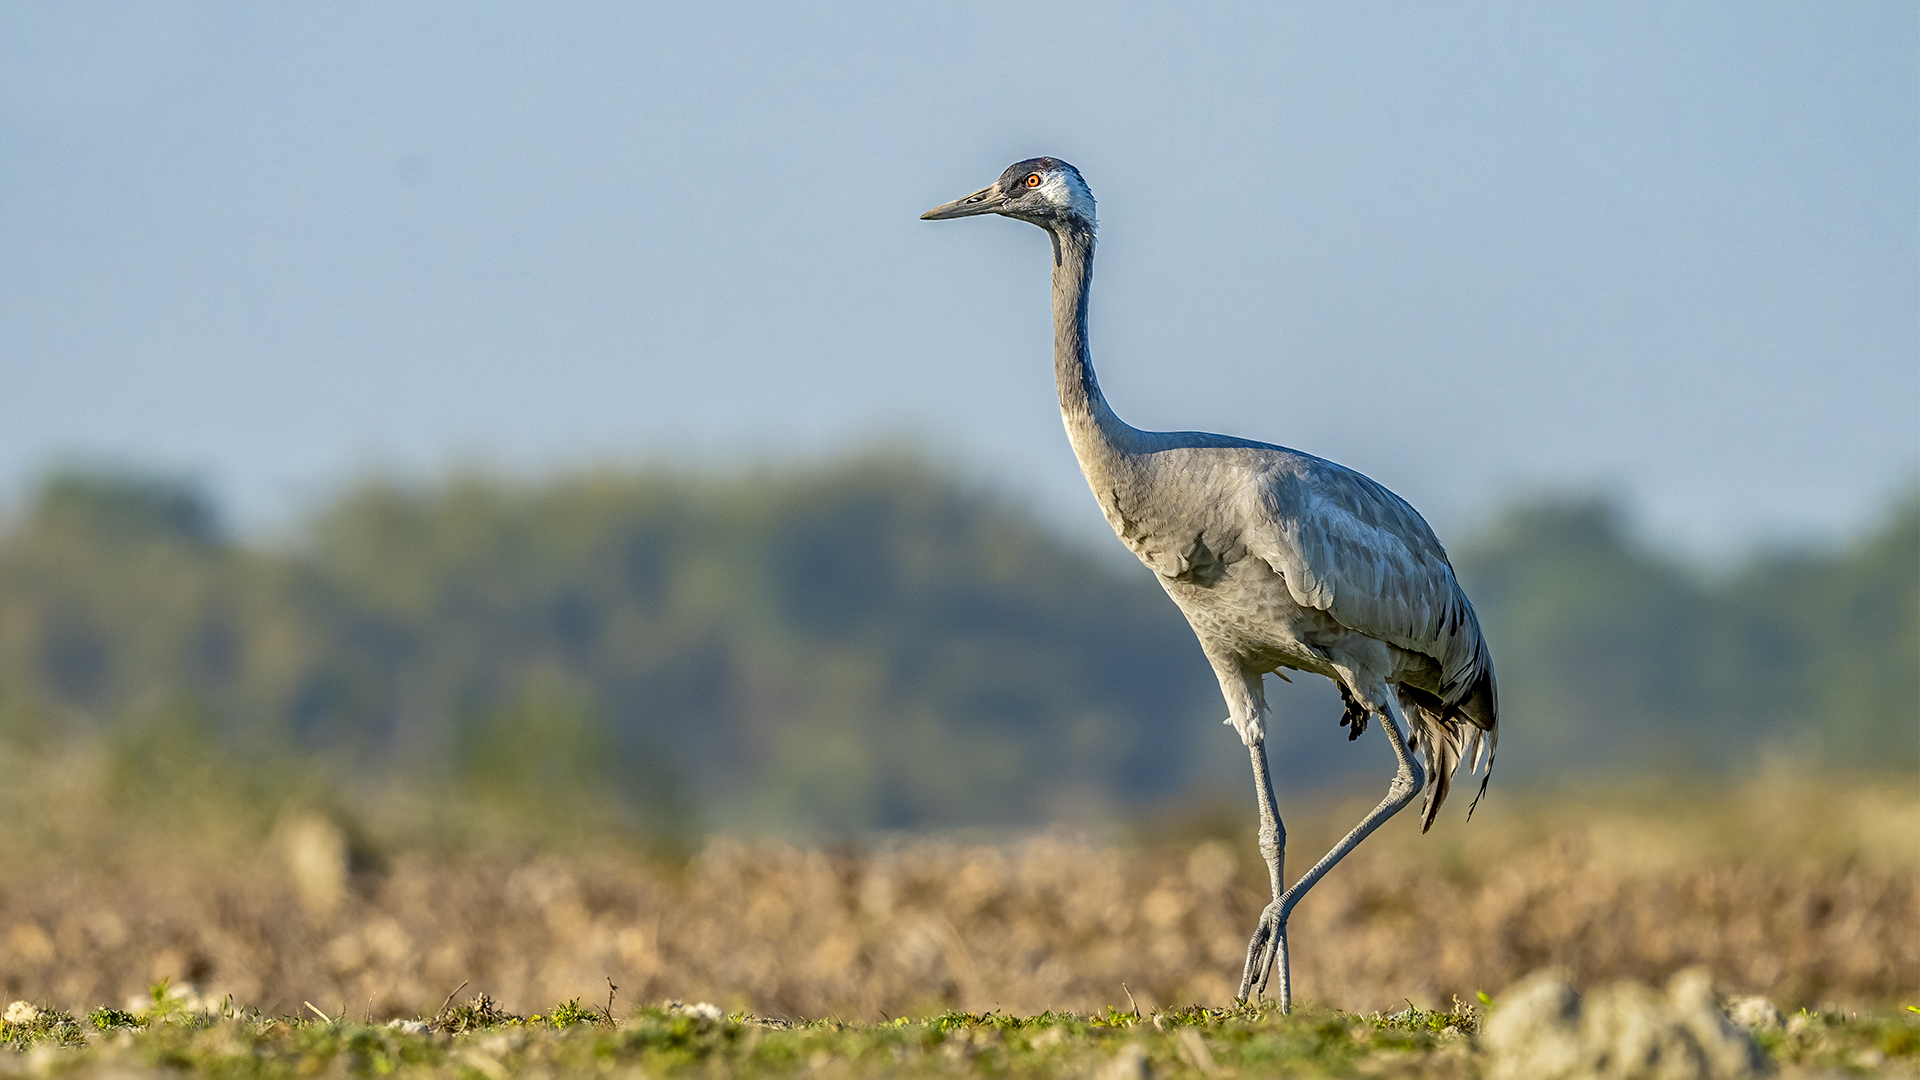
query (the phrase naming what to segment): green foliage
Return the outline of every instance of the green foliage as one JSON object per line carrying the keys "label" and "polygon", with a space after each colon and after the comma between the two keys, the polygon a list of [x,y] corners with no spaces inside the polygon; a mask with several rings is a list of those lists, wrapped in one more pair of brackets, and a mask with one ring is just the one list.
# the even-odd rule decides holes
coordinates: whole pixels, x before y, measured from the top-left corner
{"label": "green foliage", "polygon": [[571,686],[564,672],[555,671],[532,676],[513,701],[480,714],[464,731],[458,757],[463,775],[481,792],[512,802],[591,800],[616,797],[618,754],[611,732],[589,688]]}
{"label": "green foliage", "polygon": [[1732,712],[1777,730],[1798,721],[1814,743],[1839,760],[1913,767],[1920,764],[1920,732],[1915,731],[1916,702],[1920,702],[1920,488],[1907,492],[1880,527],[1840,554],[1782,553],[1756,560],[1723,588],[1731,618],[1710,676]]}
{"label": "green foliage", "polygon": [[1656,739],[1684,752],[1694,747],[1683,737],[1668,740],[1663,734],[1683,727],[1704,703],[1696,677],[1709,607],[1706,597],[1680,567],[1632,544],[1618,509],[1601,501],[1546,502],[1510,508],[1486,539],[1460,553],[1455,563],[1479,612],[1495,658],[1503,715],[1524,718],[1529,737],[1519,740],[1507,764],[1526,763],[1529,750],[1551,753],[1560,760],[1605,763],[1605,748],[1618,743],[1629,730],[1637,740]]}
{"label": "green foliage", "polygon": [[170,488],[158,490],[150,482],[58,474],[44,484],[23,529],[8,537],[0,561],[0,598],[9,617],[0,626],[0,648],[6,656],[2,684],[15,708],[15,728],[27,717],[18,707],[31,704],[49,713],[38,726],[53,727],[78,715],[98,719],[160,689],[219,694],[233,677],[243,631],[243,565],[218,543],[193,498]]}
{"label": "green foliage", "polygon": [[[583,819],[610,807],[664,835],[693,826],[851,828],[1023,823],[1163,800],[1194,783],[1202,759],[1240,766],[1217,731],[1218,693],[1188,629],[1145,571],[1067,545],[1010,503],[922,462],[872,459],[721,476],[661,469],[567,474],[534,485],[469,473],[426,487],[371,480],[322,509],[295,543],[278,549],[231,542],[203,497],[174,479],[68,470],[48,477],[0,545],[0,740],[27,749],[95,733],[114,746],[115,786],[130,808],[178,803],[184,792],[287,785],[265,762],[315,756],[354,776],[433,780],[520,814]],[[1516,505],[1486,536],[1453,547],[1491,640],[1512,735],[1503,743],[1502,768],[1539,773],[1630,764],[1740,766],[1771,745],[1824,756],[1831,765],[1920,766],[1913,705],[1920,693],[1920,493],[1910,494],[1883,528],[1842,551],[1769,554],[1711,581],[1635,543],[1616,509],[1591,500]]]}
{"label": "green foliage", "polygon": [[151,530],[117,546],[67,542],[61,523],[35,510],[0,549],[0,719],[23,731],[150,728],[155,708],[192,713],[209,741],[243,755],[318,750],[365,767],[453,775],[482,794],[564,815],[572,805],[615,798],[665,830],[684,828],[696,807],[717,825],[854,827],[1034,821],[1085,800],[1168,793],[1182,782],[1193,717],[1215,691],[1183,624],[1150,582],[1067,547],[1007,504],[918,464],[862,460],[824,469],[718,478],[665,472],[577,475],[530,487],[471,474],[430,489],[369,482],[325,510],[295,551],[250,551],[210,540],[190,546]]}
{"label": "green foliage", "polygon": [[[1376,1029],[1415,1033],[1424,1032],[1435,1035],[1475,1034],[1479,1032],[1480,1018],[1476,1008],[1455,997],[1450,1008],[1439,1010],[1422,1010],[1408,1001],[1406,1009],[1392,1013],[1373,1013],[1363,1019]],[[1489,999],[1481,1002],[1483,1006],[1491,1003]]]}
{"label": "green foliage", "polygon": [[487,995],[483,993],[464,1003],[450,1004],[426,1024],[434,1030],[453,1034],[523,1023],[523,1018],[501,1008]]}
{"label": "green foliage", "polygon": [[1913,770],[1920,765],[1920,737],[1915,702],[1920,700],[1920,489],[1904,496],[1879,528],[1844,550],[1765,553],[1723,578],[1709,579],[1632,541],[1618,508],[1602,500],[1542,501],[1514,505],[1486,536],[1460,550],[1454,562],[1479,611],[1496,659],[1503,717],[1523,718],[1527,737],[1503,742],[1502,762],[1530,772],[1603,769],[1638,761],[1664,767],[1738,768],[1771,748],[1798,755],[1804,763]]}
{"label": "green foliage", "polygon": [[595,1023],[600,1021],[601,1015],[591,1008],[582,1006],[578,997],[554,1007],[548,1018],[549,1023],[556,1028],[564,1028],[579,1023]]}
{"label": "green foliage", "polygon": [[206,548],[220,542],[220,529],[212,505],[196,487],[180,478],[136,472],[65,467],[51,472],[37,487],[30,516],[39,527],[82,543],[130,545],[159,542]]}
{"label": "green foliage", "polygon": [[106,1031],[120,1028],[129,1029],[138,1029],[146,1026],[146,1020],[132,1013],[117,1009],[101,1006],[90,1010],[87,1015],[89,1021],[97,1030]]}

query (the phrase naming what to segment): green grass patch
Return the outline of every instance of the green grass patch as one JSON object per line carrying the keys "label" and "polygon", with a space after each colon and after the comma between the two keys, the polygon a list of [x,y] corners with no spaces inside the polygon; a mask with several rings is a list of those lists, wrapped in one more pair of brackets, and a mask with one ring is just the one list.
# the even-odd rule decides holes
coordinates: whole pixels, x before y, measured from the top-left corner
{"label": "green grass patch", "polygon": [[[531,1016],[512,1015],[483,995],[426,1019],[375,1024],[235,1010],[228,1001],[204,1010],[179,1008],[157,993],[153,1007],[137,1012],[96,1008],[82,1021],[57,1010],[17,1007],[0,1027],[0,1045],[29,1056],[34,1069],[63,1077],[119,1075],[158,1069],[218,1077],[441,1077],[486,1080],[525,1075],[765,1076],[1202,1077],[1283,1075],[1327,1076],[1479,1077],[1492,1066],[1476,1041],[1481,1011],[1457,1000],[1452,1008],[1358,1015],[1307,1007],[1285,1017],[1269,1006],[1022,1015],[958,1012],[870,1023],[766,1018],[676,1002],[623,1015],[573,999]],[[1758,1040],[1774,1063],[1794,1069],[1912,1073],[1920,1064],[1920,1015],[1871,1016],[1808,1011]],[[0,1058],[0,1073],[18,1070]]]}

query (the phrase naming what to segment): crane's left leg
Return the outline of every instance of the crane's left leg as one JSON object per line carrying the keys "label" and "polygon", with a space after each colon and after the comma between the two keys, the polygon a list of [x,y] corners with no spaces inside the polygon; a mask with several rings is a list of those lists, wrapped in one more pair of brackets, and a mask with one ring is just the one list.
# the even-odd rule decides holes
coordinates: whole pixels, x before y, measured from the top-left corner
{"label": "crane's left leg", "polygon": [[[1229,708],[1228,724],[1234,727],[1249,750],[1255,782],[1259,821],[1258,844],[1268,871],[1272,896],[1276,904],[1283,895],[1283,868],[1286,833],[1278,811],[1264,747],[1266,708],[1264,693],[1264,673],[1243,665],[1237,658],[1226,655],[1209,656]],[[1267,972],[1277,959],[1281,974],[1281,994],[1286,1002],[1290,985],[1284,924],[1262,919],[1249,946],[1238,998],[1246,1000],[1248,988],[1257,977],[1264,987]]]}
{"label": "crane's left leg", "polygon": [[1362,821],[1300,878],[1264,910],[1250,946],[1248,961],[1238,999],[1266,993],[1271,961],[1277,955],[1282,973],[1279,1001],[1283,1013],[1291,1010],[1290,974],[1284,958],[1286,925],[1295,906],[1324,875],[1385,821],[1409,804],[1423,787],[1426,774],[1408,749],[1402,732],[1407,723],[1395,689],[1389,687],[1379,696],[1385,707],[1383,725],[1399,765],[1385,797]]}
{"label": "crane's left leg", "polygon": [[[1283,895],[1284,873],[1285,828],[1277,809],[1262,734],[1248,743],[1255,778],[1260,822],[1258,837],[1260,850],[1269,872],[1271,894],[1276,904]],[[1238,1000],[1247,1001],[1250,987],[1257,979],[1264,990],[1269,969],[1277,965],[1280,979],[1279,993],[1283,1011],[1290,1007],[1291,987],[1285,922],[1269,922],[1264,917],[1258,925],[1248,948]]]}

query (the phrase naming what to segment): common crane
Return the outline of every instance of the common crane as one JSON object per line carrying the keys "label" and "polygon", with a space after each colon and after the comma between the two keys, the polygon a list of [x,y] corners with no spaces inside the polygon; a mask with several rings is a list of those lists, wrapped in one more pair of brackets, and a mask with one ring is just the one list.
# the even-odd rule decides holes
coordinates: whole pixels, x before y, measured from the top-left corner
{"label": "common crane", "polygon": [[[1422,832],[1430,827],[1461,761],[1489,777],[1497,738],[1496,689],[1492,663],[1474,611],[1431,528],[1404,500],[1355,470],[1285,447],[1208,433],[1141,431],[1119,420],[1100,392],[1088,349],[1087,317],[1096,228],[1094,200],[1078,169],[1062,160],[1042,156],[1012,164],[994,184],[920,215],[931,221],[996,213],[1037,225],[1051,236],[1056,380],[1065,428],[1083,473],[1115,534],[1149,567],[1186,617],[1217,676],[1233,726],[1250,752],[1259,810],[1259,844],[1273,893],[1250,940],[1238,994],[1241,1002],[1264,993],[1276,968],[1280,1009],[1292,1008],[1286,923],[1299,901],[1331,868],[1425,788]],[[1347,706],[1341,720],[1352,740],[1378,715],[1398,764],[1386,795],[1355,827],[1290,887],[1283,884],[1285,832],[1275,801],[1265,750],[1264,676],[1281,668],[1316,673],[1335,681]]]}

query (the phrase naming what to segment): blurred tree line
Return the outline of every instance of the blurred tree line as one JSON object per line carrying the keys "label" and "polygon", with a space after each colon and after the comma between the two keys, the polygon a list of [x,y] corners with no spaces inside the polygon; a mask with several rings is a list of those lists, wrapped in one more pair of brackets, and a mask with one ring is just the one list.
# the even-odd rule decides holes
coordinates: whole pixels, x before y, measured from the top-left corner
{"label": "blurred tree line", "polygon": [[[0,739],[29,750],[104,738],[130,755],[332,762],[347,776],[440,782],[561,813],[590,801],[615,801],[654,821],[766,828],[1010,824],[1158,803],[1243,760],[1191,633],[1145,571],[1059,540],[1016,504],[921,461],[865,458],[828,466],[715,475],[665,469],[576,473],[531,484],[474,473],[423,486],[371,480],[328,505],[287,544],[239,543],[198,490],[163,477],[105,471],[53,472],[0,536]],[[1635,542],[1616,508],[1598,499],[1520,503],[1454,554],[1492,643],[1501,683],[1507,775],[1652,766],[1738,768],[1769,752],[1801,753],[1809,763],[1920,769],[1920,491],[1912,492],[1877,530],[1841,550],[1765,554],[1711,579]],[[1386,757],[1278,744],[1283,775],[1342,769],[1386,777]],[[1335,698],[1313,693],[1280,700],[1284,723],[1337,733]]]}
{"label": "blurred tree line", "polygon": [[1920,487],[1897,498],[1878,526],[1838,550],[1773,550],[1709,576],[1634,540],[1617,505],[1603,499],[1537,500],[1511,506],[1489,531],[1460,546],[1453,559],[1492,644],[1500,684],[1503,723],[1512,718],[1515,764],[1560,772],[1652,765],[1672,770],[1743,768],[1763,754],[1798,759],[1799,766],[1920,770]]}

